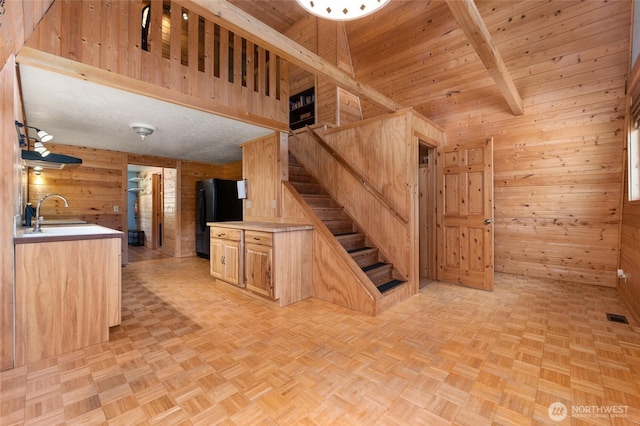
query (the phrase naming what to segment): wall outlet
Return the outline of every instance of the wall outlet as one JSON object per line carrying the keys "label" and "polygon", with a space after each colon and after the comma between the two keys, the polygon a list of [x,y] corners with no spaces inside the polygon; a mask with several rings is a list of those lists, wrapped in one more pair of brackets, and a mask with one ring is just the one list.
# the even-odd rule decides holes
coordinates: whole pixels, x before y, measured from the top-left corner
{"label": "wall outlet", "polygon": [[251,200],[246,200],[245,204],[247,209],[250,209],[252,207],[252,203]]}

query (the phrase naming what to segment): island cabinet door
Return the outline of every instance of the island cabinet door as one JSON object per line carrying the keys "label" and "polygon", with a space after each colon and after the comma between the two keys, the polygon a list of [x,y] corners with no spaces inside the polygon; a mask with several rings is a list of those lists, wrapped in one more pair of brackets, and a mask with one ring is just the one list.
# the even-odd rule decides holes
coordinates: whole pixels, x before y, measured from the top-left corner
{"label": "island cabinet door", "polygon": [[226,241],[221,239],[216,239],[212,238],[210,241],[210,274],[215,278],[224,279],[225,275],[224,260],[224,250]]}
{"label": "island cabinet door", "polygon": [[240,280],[239,274],[240,266],[240,243],[233,241],[227,241],[224,247],[224,273],[226,281],[235,285],[242,286]]}
{"label": "island cabinet door", "polygon": [[211,227],[210,252],[210,275],[217,279],[240,287],[244,287],[244,281],[242,277],[243,267],[243,232],[242,230],[213,226]]}
{"label": "island cabinet door", "polygon": [[269,298],[274,299],[274,290],[272,278],[272,248],[269,246],[254,244],[247,242],[245,246],[245,262],[246,288],[256,293]]}
{"label": "island cabinet door", "polygon": [[232,241],[221,239],[212,238],[210,241],[210,275],[215,278],[232,284],[237,286],[244,287],[240,277],[241,261],[241,249],[242,245],[240,241]]}

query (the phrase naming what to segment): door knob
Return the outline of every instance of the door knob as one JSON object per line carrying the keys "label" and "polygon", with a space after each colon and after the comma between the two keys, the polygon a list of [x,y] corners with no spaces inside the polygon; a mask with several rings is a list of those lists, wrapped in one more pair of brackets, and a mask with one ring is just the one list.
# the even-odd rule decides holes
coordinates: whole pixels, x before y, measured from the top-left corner
{"label": "door knob", "polygon": [[488,225],[492,223],[493,222],[495,222],[490,219],[485,219],[484,222],[485,225]]}

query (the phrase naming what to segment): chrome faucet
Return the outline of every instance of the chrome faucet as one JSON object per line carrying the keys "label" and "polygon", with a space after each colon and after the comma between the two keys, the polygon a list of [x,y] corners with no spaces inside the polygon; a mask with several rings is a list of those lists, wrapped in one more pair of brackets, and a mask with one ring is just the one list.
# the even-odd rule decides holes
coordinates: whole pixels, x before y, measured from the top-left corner
{"label": "chrome faucet", "polygon": [[52,197],[57,197],[63,200],[65,204],[65,207],[69,208],[68,201],[64,197],[60,195],[55,193],[51,193],[44,196],[40,199],[37,205],[36,210],[36,220],[34,225],[33,232],[42,232],[41,227],[41,222],[44,218],[40,216],[40,209],[41,205],[47,198]]}

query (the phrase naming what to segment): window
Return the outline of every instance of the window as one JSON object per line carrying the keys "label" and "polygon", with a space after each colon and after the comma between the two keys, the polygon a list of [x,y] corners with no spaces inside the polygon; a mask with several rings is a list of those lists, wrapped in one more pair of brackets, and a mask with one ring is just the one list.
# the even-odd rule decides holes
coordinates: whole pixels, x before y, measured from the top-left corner
{"label": "window", "polygon": [[150,15],[150,5],[145,5],[142,10],[142,49],[149,52],[148,37],[149,33]]}
{"label": "window", "polygon": [[640,84],[635,84],[630,93],[631,103],[629,114],[629,129],[627,147],[628,160],[627,164],[628,182],[628,197],[629,201],[633,201],[640,200]]}
{"label": "window", "polygon": [[629,135],[628,144],[628,183],[629,201],[640,200],[640,129],[634,126]]}

